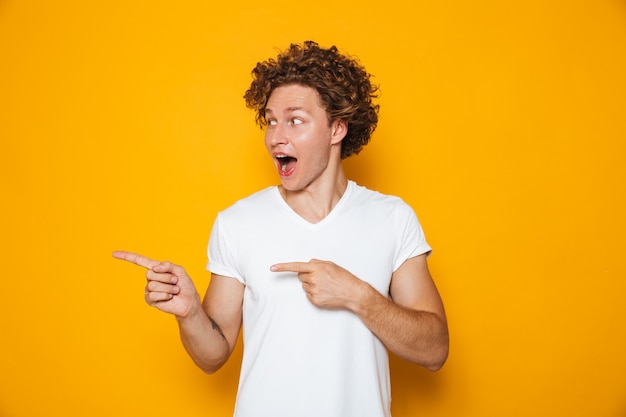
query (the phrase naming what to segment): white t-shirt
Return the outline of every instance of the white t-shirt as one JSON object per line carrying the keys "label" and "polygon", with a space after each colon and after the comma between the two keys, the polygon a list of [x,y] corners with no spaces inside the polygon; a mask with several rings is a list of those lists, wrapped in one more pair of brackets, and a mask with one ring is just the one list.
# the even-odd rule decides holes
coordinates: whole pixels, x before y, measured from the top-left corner
{"label": "white t-shirt", "polygon": [[351,311],[319,309],[308,300],[295,273],[276,273],[270,271],[270,266],[276,263],[317,259],[331,261],[346,269],[387,297],[392,273],[406,260],[431,250],[413,210],[399,198],[380,194],[350,181],[345,193],[329,215],[318,223],[311,224],[294,212],[282,198],[277,187],[270,187],[239,201],[218,215],[209,241],[207,269],[213,273],[237,279],[245,285],[243,308],[244,352],[235,412],[236,417],[387,417],[390,413],[390,385],[387,351],[378,338]]}

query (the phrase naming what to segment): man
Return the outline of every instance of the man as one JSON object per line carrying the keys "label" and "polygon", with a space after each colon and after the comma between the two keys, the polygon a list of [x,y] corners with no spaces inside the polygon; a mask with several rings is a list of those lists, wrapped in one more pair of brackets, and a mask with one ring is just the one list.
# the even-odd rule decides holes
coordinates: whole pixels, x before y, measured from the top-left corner
{"label": "man", "polygon": [[177,317],[183,344],[195,363],[208,374],[216,371],[226,362],[235,346],[242,324],[244,331],[244,351],[235,416],[311,417],[390,416],[390,389],[387,351],[434,371],[442,366],[448,355],[448,331],[443,305],[428,269],[427,258],[430,250],[413,210],[400,199],[368,190],[345,178],[341,160],[360,151],[376,128],[378,107],[371,102],[377,90],[362,66],[355,60],[340,54],[335,46],[325,50],[312,41],[300,45],[293,44],[276,58],[258,64],[253,71],[253,83],[245,95],[247,106],[255,110],[258,124],[265,128],[265,143],[280,178],[280,185],[263,190],[241,200],[218,215],[208,244],[210,283],[203,301],[183,268],[168,262],[159,262],[128,252],[114,252],[114,256],[147,268],[146,302]]}

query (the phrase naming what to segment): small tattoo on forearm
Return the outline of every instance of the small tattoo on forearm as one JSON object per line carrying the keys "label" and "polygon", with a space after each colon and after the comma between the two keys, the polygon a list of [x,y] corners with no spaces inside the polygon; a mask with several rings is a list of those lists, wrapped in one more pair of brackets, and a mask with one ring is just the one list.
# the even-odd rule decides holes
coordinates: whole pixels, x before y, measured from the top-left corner
{"label": "small tattoo on forearm", "polygon": [[224,341],[226,341],[226,338],[224,334],[218,324],[210,317],[209,318],[209,319],[212,325],[212,328],[217,331]]}

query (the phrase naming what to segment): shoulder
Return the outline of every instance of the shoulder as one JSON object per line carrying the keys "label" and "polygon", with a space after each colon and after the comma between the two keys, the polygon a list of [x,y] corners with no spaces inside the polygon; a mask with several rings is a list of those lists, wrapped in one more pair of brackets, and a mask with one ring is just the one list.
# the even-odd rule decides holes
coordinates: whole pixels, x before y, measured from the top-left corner
{"label": "shoulder", "polygon": [[229,217],[233,216],[237,217],[257,212],[265,207],[269,207],[276,202],[277,191],[275,186],[271,186],[254,193],[235,202],[235,203],[219,212],[218,217]]}
{"label": "shoulder", "polygon": [[362,208],[369,211],[371,210],[380,211],[387,215],[391,215],[392,213],[404,215],[414,215],[414,211],[412,207],[407,204],[401,197],[382,193],[378,191],[371,190],[365,187],[352,182],[351,183],[351,199],[354,206]]}

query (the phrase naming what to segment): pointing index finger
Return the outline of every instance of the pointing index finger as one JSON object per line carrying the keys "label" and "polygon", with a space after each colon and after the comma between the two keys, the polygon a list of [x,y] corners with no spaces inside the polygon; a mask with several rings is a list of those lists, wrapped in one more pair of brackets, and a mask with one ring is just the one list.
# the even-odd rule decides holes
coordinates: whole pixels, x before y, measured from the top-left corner
{"label": "pointing index finger", "polygon": [[274,272],[294,272],[301,273],[312,272],[311,268],[310,263],[306,262],[287,262],[275,264],[270,267],[270,270]]}
{"label": "pointing index finger", "polygon": [[160,262],[151,259],[142,255],[130,252],[124,251],[116,251],[112,254],[114,258],[126,261],[148,269],[150,269],[156,265],[158,265]]}

